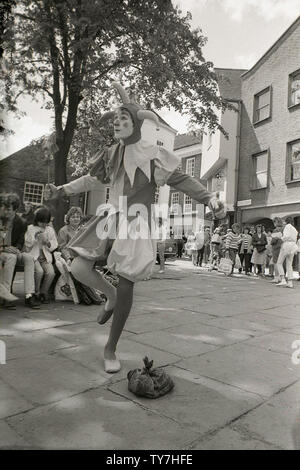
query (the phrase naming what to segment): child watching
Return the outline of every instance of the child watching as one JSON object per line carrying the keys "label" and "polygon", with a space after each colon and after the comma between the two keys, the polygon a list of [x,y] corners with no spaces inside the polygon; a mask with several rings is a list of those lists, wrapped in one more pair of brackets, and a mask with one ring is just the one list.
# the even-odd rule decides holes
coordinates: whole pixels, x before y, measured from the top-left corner
{"label": "child watching", "polygon": [[239,224],[235,222],[232,226],[231,231],[227,233],[225,245],[226,249],[225,253],[227,258],[231,259],[232,263],[232,270],[231,274],[233,273],[235,264],[236,262],[236,256],[238,252],[239,244],[241,243],[240,228]]}
{"label": "child watching", "polygon": [[25,248],[32,256],[34,260],[35,276],[35,282],[36,294],[39,300],[44,303],[48,303],[48,292],[55,275],[52,257],[52,252],[57,248],[58,244],[54,229],[49,225],[51,218],[51,214],[48,208],[42,207],[36,211],[33,224],[28,226],[25,236]]}

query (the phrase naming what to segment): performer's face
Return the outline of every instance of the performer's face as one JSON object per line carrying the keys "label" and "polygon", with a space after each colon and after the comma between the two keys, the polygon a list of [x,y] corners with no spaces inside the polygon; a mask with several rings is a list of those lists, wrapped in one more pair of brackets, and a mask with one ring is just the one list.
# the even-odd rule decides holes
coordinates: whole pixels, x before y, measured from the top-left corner
{"label": "performer's face", "polygon": [[127,138],[131,136],[134,128],[132,119],[129,113],[129,112],[124,109],[117,109],[114,115],[114,130],[115,138],[119,139],[123,139]]}

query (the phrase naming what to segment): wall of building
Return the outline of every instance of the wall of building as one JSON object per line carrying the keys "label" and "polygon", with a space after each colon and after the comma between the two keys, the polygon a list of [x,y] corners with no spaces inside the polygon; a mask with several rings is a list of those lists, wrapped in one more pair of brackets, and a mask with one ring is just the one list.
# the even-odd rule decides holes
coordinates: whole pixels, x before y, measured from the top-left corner
{"label": "wall of building", "polygon": [[[242,82],[242,97],[243,103],[241,129],[240,165],[238,195],[238,200],[251,200],[251,206],[264,207],[268,206],[272,207],[269,212],[276,213],[276,206],[300,200],[300,182],[286,183],[285,179],[287,146],[287,142],[295,140],[300,138],[300,106],[288,110],[288,89],[289,75],[299,69],[300,65],[299,59],[300,55],[300,21],[290,35],[279,40],[274,50],[270,51],[254,69],[247,73]],[[266,189],[251,190],[251,179],[252,155],[268,149],[270,153],[269,162],[269,183]],[[272,86],[271,111],[271,118],[253,126],[253,108],[254,96],[268,86]],[[242,208],[245,217],[250,214],[249,208]],[[300,211],[300,205],[292,210]],[[287,212],[293,209],[286,208]]]}
{"label": "wall of building", "polygon": [[[207,188],[212,191],[219,190],[220,196],[226,202],[229,212],[234,210],[236,187],[236,180],[237,146],[237,139],[239,123],[239,116],[238,111],[239,107],[237,103],[231,103],[236,110],[227,110],[221,115],[219,114],[220,123],[224,129],[228,134],[228,140],[220,130],[211,136],[211,141],[208,134],[204,135],[203,142],[201,177],[207,173],[217,162],[219,158],[226,160],[221,167],[216,170],[207,180]],[[218,173],[221,177],[218,182],[215,180]]]}

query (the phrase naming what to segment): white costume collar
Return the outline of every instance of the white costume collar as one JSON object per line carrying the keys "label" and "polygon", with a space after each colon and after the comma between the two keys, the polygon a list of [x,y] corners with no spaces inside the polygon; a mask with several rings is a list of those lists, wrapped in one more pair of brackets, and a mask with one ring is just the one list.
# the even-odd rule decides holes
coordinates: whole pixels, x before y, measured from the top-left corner
{"label": "white costume collar", "polygon": [[126,144],[124,154],[124,168],[130,181],[131,186],[133,186],[136,169],[140,168],[149,180],[151,179],[151,168],[150,164],[151,160],[156,159],[160,161],[164,168],[170,172],[173,172],[178,166],[180,162],[180,159],[172,153],[160,146],[154,145],[146,141],[141,140],[136,143],[127,145]]}

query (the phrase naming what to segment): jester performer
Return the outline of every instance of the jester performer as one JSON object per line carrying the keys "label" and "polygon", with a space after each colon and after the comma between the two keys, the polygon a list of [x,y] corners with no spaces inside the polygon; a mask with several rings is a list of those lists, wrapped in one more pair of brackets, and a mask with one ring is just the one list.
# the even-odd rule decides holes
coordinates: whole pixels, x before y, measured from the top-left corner
{"label": "jester performer", "polygon": [[[148,277],[152,270],[156,256],[156,244],[153,239],[151,228],[156,187],[166,184],[183,192],[198,202],[209,206],[216,218],[223,218],[226,214],[224,206],[216,193],[210,193],[198,181],[179,170],[180,159],[173,153],[160,146],[154,145],[141,139],[141,129],[144,119],[154,120],[159,125],[158,116],[151,111],[142,109],[140,105],[131,102],[127,93],[120,84],[114,82],[113,86],[119,93],[123,103],[114,110],[107,112],[100,118],[99,125],[113,118],[115,138],[120,141],[111,147],[98,152],[93,157],[88,174],[58,188],[50,183],[47,187],[48,199],[56,198],[59,194],[70,195],[99,188],[99,182],[110,185],[109,205],[98,206],[97,213],[79,234],[70,241],[69,247],[76,255],[71,266],[72,275],[81,283],[102,291],[108,297],[105,305],[101,306],[98,323],[103,324],[113,315],[109,337],[103,355],[105,372],[114,373],[121,369],[121,364],[116,355],[116,348],[132,306],[134,283]],[[110,284],[94,267],[96,262],[105,259],[110,272],[118,275],[119,280],[117,288]],[[137,232],[143,235],[136,236]]]}

